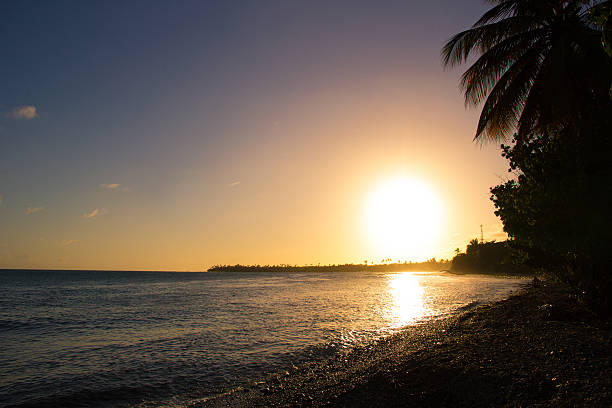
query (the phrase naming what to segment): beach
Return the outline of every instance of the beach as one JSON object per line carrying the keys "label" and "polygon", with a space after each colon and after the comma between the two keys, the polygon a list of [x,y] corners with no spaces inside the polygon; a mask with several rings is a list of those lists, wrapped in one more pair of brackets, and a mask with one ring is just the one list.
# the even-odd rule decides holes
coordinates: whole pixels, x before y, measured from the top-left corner
{"label": "beach", "polygon": [[464,406],[612,406],[611,328],[609,322],[601,321],[576,300],[567,289],[559,285],[536,281],[522,292],[502,301],[477,307],[457,316],[408,327],[399,333],[324,361],[308,363],[244,384],[214,398],[192,402],[191,408],[216,407],[361,406]]}

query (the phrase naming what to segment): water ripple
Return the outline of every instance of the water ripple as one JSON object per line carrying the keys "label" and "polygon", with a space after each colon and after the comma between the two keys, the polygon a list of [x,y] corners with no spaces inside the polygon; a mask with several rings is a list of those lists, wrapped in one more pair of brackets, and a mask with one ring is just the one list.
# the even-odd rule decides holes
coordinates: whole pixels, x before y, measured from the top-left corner
{"label": "water ripple", "polygon": [[173,406],[180,406],[180,402],[209,395],[231,384],[307,360],[324,358],[432,317],[456,313],[482,303],[502,298],[523,284],[520,280],[484,277],[460,277],[422,273],[335,273],[301,274],[99,272],[65,271],[0,271],[0,362],[0,406],[129,406],[137,404],[152,406],[173,401]]}

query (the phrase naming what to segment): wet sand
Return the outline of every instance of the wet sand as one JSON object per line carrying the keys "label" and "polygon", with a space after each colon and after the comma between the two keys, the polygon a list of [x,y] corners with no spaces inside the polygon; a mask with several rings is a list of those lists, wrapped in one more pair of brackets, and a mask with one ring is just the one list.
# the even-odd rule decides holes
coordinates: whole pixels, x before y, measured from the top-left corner
{"label": "wet sand", "polygon": [[475,308],[456,317],[439,320],[406,329],[398,334],[325,361],[307,364],[246,384],[216,398],[192,403],[191,407],[288,407],[293,406],[376,407],[423,406],[473,407],[478,406],[612,406],[612,330],[609,322],[602,322],[574,299],[563,287],[546,283],[532,284],[523,292],[503,301]]}

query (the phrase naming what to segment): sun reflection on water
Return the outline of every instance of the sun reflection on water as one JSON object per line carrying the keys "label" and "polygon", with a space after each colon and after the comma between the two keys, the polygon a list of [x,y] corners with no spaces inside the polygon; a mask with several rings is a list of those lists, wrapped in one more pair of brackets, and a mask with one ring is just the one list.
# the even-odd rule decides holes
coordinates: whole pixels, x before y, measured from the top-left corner
{"label": "sun reflection on water", "polygon": [[396,328],[414,323],[428,315],[428,311],[425,305],[424,288],[421,284],[422,276],[418,274],[409,272],[395,274],[390,276],[388,281],[390,293],[393,299],[388,312],[391,327]]}

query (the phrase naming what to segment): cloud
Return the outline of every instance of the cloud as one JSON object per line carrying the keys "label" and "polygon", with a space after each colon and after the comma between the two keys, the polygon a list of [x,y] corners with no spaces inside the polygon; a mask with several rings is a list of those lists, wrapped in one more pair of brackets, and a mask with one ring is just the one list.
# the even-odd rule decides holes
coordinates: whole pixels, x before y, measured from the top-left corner
{"label": "cloud", "polygon": [[95,209],[88,213],[84,213],[81,217],[82,218],[88,219],[89,218],[93,218],[99,215],[100,213],[101,212],[97,209]]}
{"label": "cloud", "polygon": [[64,246],[69,246],[76,243],[80,242],[79,240],[69,239],[65,240],[60,241],[60,245],[66,247]]}
{"label": "cloud", "polygon": [[44,207],[28,207],[26,210],[26,214],[28,215],[37,213],[44,210]]}
{"label": "cloud", "polygon": [[38,109],[34,106],[26,105],[24,106],[20,106],[16,107],[9,112],[6,116],[16,119],[21,119],[30,120],[36,118],[38,115],[36,111]]}
{"label": "cloud", "polygon": [[108,184],[104,183],[99,185],[100,188],[111,190],[126,192],[130,192],[131,190],[130,188],[121,184],[117,183],[110,183]]}
{"label": "cloud", "polygon": [[230,187],[235,187],[239,185],[240,184],[242,183],[239,181],[235,181],[227,185]]}

